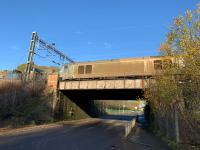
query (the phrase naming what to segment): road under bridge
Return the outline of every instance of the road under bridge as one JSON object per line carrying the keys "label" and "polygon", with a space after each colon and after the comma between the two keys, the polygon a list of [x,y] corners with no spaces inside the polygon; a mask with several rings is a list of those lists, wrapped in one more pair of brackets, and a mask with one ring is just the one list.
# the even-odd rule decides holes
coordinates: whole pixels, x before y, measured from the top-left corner
{"label": "road under bridge", "polygon": [[59,80],[59,75],[50,75],[48,81],[49,87],[54,88],[57,93],[57,98],[54,103],[55,113],[58,118],[63,119],[78,119],[90,117],[96,117],[102,114],[99,107],[95,103],[96,100],[133,100],[142,99],[144,94],[144,90],[149,86],[150,78],[143,77],[133,78],[128,77],[120,78],[116,78],[104,79],[106,78],[98,79],[93,79],[87,78],[89,79],[71,80]]}

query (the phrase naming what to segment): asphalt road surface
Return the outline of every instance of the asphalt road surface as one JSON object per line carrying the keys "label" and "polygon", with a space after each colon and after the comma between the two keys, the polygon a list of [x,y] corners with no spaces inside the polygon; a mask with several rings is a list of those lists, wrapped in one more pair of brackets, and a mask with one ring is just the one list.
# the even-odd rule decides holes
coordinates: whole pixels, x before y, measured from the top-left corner
{"label": "asphalt road surface", "polygon": [[111,120],[112,117],[109,117],[105,119],[93,119],[85,121],[77,121],[70,123],[62,123],[53,127],[47,127],[44,129],[34,129],[34,126],[31,130],[25,131],[21,131],[5,134],[0,135],[0,150],[108,150],[115,149],[115,145],[120,142],[124,135],[124,120]]}
{"label": "asphalt road surface", "polygon": [[137,126],[134,132],[129,135],[125,140],[124,136],[125,124],[133,118],[133,116],[115,115],[108,115],[110,116],[105,116],[100,119],[89,119],[73,121],[62,122],[53,124],[22,128],[23,129],[15,129],[7,131],[0,130],[0,150],[156,150],[170,150],[167,144],[163,142],[160,138],[145,130],[139,126]]}

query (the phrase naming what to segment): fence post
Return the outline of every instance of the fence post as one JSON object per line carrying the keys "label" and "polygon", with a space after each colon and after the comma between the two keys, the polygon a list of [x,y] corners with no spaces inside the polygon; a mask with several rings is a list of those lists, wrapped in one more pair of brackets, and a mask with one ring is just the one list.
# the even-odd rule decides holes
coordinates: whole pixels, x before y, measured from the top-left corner
{"label": "fence post", "polygon": [[175,121],[174,119],[175,123],[175,130],[176,142],[179,143],[180,141],[179,128],[179,120],[178,115],[177,104],[175,104],[174,109],[174,117]]}

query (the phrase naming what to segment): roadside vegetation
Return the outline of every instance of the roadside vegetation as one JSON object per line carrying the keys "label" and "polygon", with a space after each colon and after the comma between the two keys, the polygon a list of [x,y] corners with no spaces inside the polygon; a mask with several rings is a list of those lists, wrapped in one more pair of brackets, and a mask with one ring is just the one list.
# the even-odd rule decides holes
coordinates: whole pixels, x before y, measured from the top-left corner
{"label": "roadside vegetation", "polygon": [[151,119],[153,127],[152,129],[161,135],[165,137],[165,139],[170,140],[174,148],[187,149],[200,149],[200,3],[197,9],[193,11],[187,10],[185,16],[179,16],[175,18],[173,23],[168,34],[165,42],[161,44],[160,49],[160,54],[167,60],[173,57],[173,61],[163,61],[162,68],[162,72],[158,72],[154,77],[156,82],[151,82],[150,89],[146,93],[147,98],[149,99],[149,103],[152,109]]}
{"label": "roadside vegetation", "polygon": [[49,92],[48,92],[46,88],[45,83],[37,81],[33,81],[25,83],[21,81],[17,80],[3,80],[5,81],[0,81],[0,127],[17,127],[25,125],[32,125],[50,122],[53,120],[52,117],[51,96]]}

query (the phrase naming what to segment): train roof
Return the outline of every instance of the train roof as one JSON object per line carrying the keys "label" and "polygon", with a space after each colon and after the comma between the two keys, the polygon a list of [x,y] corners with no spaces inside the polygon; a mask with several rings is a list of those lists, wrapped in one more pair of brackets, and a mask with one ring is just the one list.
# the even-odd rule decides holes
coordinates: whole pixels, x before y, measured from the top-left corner
{"label": "train roof", "polygon": [[145,57],[133,57],[127,58],[113,59],[103,60],[89,61],[75,62],[75,64],[84,64],[88,63],[86,64],[95,63],[110,62],[111,62],[115,61],[113,62],[117,61],[116,62],[124,61],[135,60],[148,59],[159,58],[164,56],[147,56]]}

